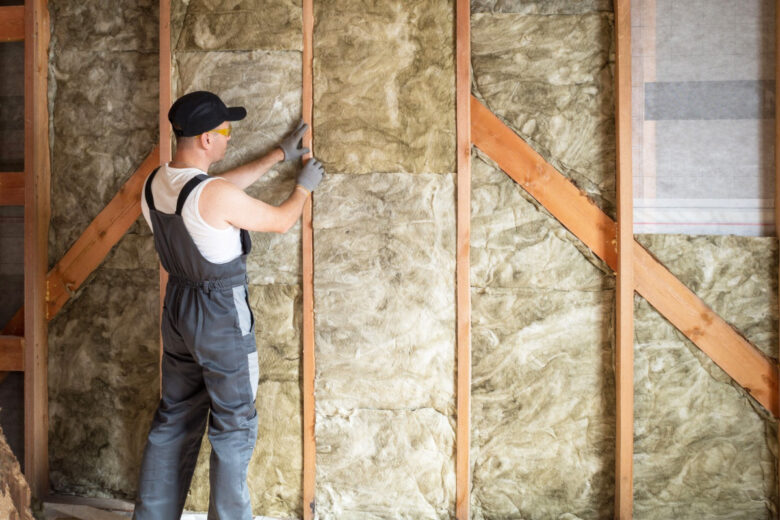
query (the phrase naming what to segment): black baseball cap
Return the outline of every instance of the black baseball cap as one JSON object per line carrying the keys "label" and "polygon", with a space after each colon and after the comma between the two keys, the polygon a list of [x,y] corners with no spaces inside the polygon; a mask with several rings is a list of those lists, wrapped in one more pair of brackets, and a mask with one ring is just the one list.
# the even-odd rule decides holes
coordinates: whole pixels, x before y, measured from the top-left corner
{"label": "black baseball cap", "polygon": [[184,95],[175,101],[169,110],[168,118],[172,125],[175,135],[179,137],[189,137],[198,135],[213,129],[226,121],[237,121],[243,119],[247,113],[245,107],[227,107],[224,103],[216,94],[206,91],[196,91]]}

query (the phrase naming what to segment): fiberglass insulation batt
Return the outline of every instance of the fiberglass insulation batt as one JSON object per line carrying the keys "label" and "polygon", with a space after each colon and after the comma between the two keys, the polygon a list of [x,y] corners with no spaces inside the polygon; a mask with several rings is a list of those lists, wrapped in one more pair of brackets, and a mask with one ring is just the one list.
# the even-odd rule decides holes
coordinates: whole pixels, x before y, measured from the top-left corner
{"label": "fiberglass insulation batt", "polygon": [[454,511],[455,477],[454,471],[455,233],[454,163],[455,148],[453,4],[450,0],[365,2],[356,0],[325,0],[314,2],[314,154],[323,160],[328,175],[314,197],[316,380],[316,505],[321,519],[450,518]]}
{"label": "fiberglass insulation batt", "polygon": [[[49,461],[52,492],[93,496],[134,497],[147,428],[158,400],[159,312],[158,266],[150,231],[141,218],[49,324]],[[121,8],[96,0],[77,2],[53,0],[49,2],[52,33],[51,37],[49,86],[51,137],[51,215],[49,249],[50,266],[58,261],[98,213],[152,151],[157,142],[158,86],[157,2],[146,0],[123,2]]]}
{"label": "fiberglass insulation batt", "polygon": [[[544,227],[533,231],[543,217],[523,209],[524,192],[502,174],[485,177],[486,164],[474,161],[472,201],[473,369],[472,404],[473,513],[476,518],[541,518],[562,515],[590,518],[612,517],[614,428],[612,357],[612,277],[587,285],[587,263],[556,250]],[[775,423],[764,419],[764,411],[640,297],[635,312],[635,518],[775,518]],[[474,94],[614,218],[614,179],[613,16],[609,1],[472,1],[472,57]],[[637,237],[695,292],[758,346],[775,358],[777,319],[776,248],[772,239],[724,237],[661,236]],[[575,240],[556,222],[550,221],[558,236]],[[568,328],[583,329],[567,339]],[[610,288],[601,300],[595,291]],[[582,296],[565,301],[582,288]]]}

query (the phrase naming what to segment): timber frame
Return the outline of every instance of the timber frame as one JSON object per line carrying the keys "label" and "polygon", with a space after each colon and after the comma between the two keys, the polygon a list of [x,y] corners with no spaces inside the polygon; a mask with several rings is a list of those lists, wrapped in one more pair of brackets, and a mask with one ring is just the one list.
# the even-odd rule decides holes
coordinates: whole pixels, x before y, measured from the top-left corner
{"label": "timber frame", "polygon": [[615,367],[616,397],[615,518],[628,519],[632,517],[633,501],[633,422],[634,388],[633,365],[634,332],[633,315],[634,308],[633,235],[633,209],[631,115],[631,11],[630,0],[615,0],[616,79],[615,84],[616,101],[617,197],[617,238]]}
{"label": "timber frame", "polygon": [[[775,417],[780,416],[777,365],[731,327],[633,239],[631,189],[630,0],[615,0],[618,221],[613,221],[475,98],[470,95],[470,1],[456,0],[457,251],[456,276],[457,303],[457,368],[456,517],[460,520],[470,518],[470,308],[469,265],[471,144],[477,146],[615,271],[617,276],[616,378],[617,394],[616,518],[632,517],[633,397],[633,295],[639,293]],[[140,214],[140,192],[143,180],[156,165],[171,159],[170,129],[166,116],[171,99],[170,0],[160,0],[160,143],[53,269],[46,273],[50,180],[47,95],[49,26],[47,0],[27,0],[24,7],[0,7],[0,42],[25,40],[25,172],[0,172],[0,204],[25,205],[25,305],[0,334],[0,371],[16,370],[25,372],[25,471],[34,496],[44,497],[48,492],[47,323],[102,260]],[[312,197],[305,205],[303,227],[303,475],[304,519],[315,518],[314,354]],[[313,0],[303,0],[303,118],[312,126],[313,80],[312,74]],[[776,118],[776,157],[780,157],[780,118]],[[161,305],[167,275],[160,269]],[[313,150],[311,129],[304,139]],[[780,222],[780,206],[775,202],[776,222]],[[780,161],[776,160],[776,177],[780,182]],[[780,201],[780,183],[776,182],[776,201]],[[780,27],[780,9],[777,9],[776,27]],[[780,37],[776,53],[780,60]]]}

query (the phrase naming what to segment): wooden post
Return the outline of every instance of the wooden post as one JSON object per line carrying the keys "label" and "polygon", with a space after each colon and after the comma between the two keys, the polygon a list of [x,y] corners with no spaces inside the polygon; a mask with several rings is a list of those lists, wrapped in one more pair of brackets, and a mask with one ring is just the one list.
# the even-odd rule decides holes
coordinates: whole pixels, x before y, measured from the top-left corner
{"label": "wooden post", "polygon": [[615,518],[627,520],[632,518],[633,496],[633,305],[634,292],[633,271],[633,211],[631,115],[631,13],[630,0],[615,0],[616,57],[616,115],[617,137],[617,251],[616,338],[616,471]]}
{"label": "wooden post", "polygon": [[468,520],[470,516],[470,446],[471,330],[470,271],[470,207],[471,185],[470,58],[470,0],[457,0],[456,11],[456,119],[457,141],[457,230],[456,264],[457,346],[457,423],[456,446],[456,519]]}
{"label": "wooden post", "polygon": [[24,399],[25,403],[25,475],[34,496],[43,497],[48,494],[48,422],[47,359],[48,355],[46,307],[46,280],[48,256],[48,229],[50,218],[50,177],[47,73],[48,75],[49,15],[46,0],[27,0],[25,4],[25,201],[24,219],[25,239],[24,249],[25,281],[24,341],[25,347]]}
{"label": "wooden post", "polygon": [[[314,272],[313,239],[313,195],[310,195],[304,206],[302,221],[302,278],[303,304],[302,327],[303,351],[302,355],[303,409],[303,520],[313,520],[315,516],[315,472],[316,468],[315,407],[314,385],[315,381],[314,307],[314,297],[313,276]],[[309,130],[304,137],[304,145],[313,152],[313,0],[303,0],[302,8],[303,30],[302,83],[302,116],[309,125]],[[303,160],[308,160],[314,154],[308,154]]]}
{"label": "wooden post", "polygon": [[[171,127],[167,117],[168,111],[172,103],[171,94],[171,58],[170,15],[170,0],[160,0],[159,9],[159,157],[160,164],[170,162],[172,158],[171,139]],[[168,276],[161,264],[159,270],[159,315],[161,318]],[[162,337],[160,332],[159,374],[160,388],[160,393],[162,396]]]}
{"label": "wooden post", "polygon": [[[776,12],[775,27],[775,83],[776,87],[775,98],[775,146],[774,150],[775,172],[775,189],[774,198],[775,220],[775,238],[780,237],[780,129],[780,111],[778,109],[780,90],[780,0],[775,0],[775,7]],[[778,458],[776,470],[780,475],[780,458]],[[778,492],[780,495],[780,479],[777,479]],[[778,288],[777,298],[780,299],[780,282]],[[780,443],[780,428],[778,431],[778,440]],[[776,397],[780,403],[780,394]],[[780,267],[777,274],[780,278]]]}

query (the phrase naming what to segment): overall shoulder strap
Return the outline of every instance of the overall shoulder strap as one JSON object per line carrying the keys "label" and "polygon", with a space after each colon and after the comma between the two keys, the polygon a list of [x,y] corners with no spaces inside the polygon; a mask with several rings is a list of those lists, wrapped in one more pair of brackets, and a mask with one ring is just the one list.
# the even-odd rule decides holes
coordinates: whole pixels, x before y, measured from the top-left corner
{"label": "overall shoulder strap", "polygon": [[156,167],[153,171],[149,176],[146,182],[145,189],[145,196],[148,207],[150,211],[154,211],[155,209],[152,193],[151,186],[153,180],[156,174],[160,167]]}
{"label": "overall shoulder strap", "polygon": [[178,197],[177,202],[176,210],[175,215],[181,215],[182,210],[185,202],[190,193],[202,182],[208,179],[208,176],[204,174],[200,174],[188,181],[182,189]]}

